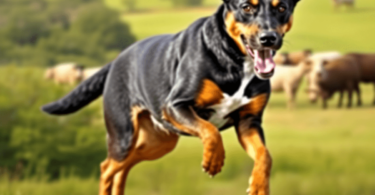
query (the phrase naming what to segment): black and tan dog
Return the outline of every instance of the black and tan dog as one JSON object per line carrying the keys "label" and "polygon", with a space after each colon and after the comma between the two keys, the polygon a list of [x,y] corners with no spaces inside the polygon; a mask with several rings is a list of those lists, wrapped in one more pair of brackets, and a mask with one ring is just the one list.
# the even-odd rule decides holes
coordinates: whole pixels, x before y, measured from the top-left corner
{"label": "black and tan dog", "polygon": [[198,20],[185,30],[177,34],[157,36],[139,42],[124,50],[120,56],[95,75],[81,84],[67,96],[42,108],[45,112],[56,115],[68,114],[77,111],[98,97],[103,94],[104,98],[104,112],[107,129],[108,157],[101,165],[100,194],[123,194],[127,174],[133,166],[142,161],[158,159],[174,149],[180,135],[189,135],[198,137],[202,140],[204,148],[202,167],[211,177],[220,172],[223,165],[225,156],[222,140],[219,131],[234,126],[240,143],[251,157],[256,161],[250,181],[249,195],[269,194],[269,180],[272,161],[264,142],[264,137],[261,125],[263,111],[269,98],[270,86],[268,79],[272,76],[275,65],[272,59],[272,53],[281,47],[284,34],[290,30],[292,23],[292,14],[298,0],[225,0],[223,4],[213,16]]}

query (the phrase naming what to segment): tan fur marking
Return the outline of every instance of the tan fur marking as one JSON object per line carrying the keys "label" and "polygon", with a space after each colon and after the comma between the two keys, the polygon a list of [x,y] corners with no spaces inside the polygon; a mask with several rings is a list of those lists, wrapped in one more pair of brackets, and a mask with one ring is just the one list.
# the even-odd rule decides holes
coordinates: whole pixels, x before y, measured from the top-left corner
{"label": "tan fur marking", "polygon": [[249,26],[243,24],[236,21],[233,13],[229,12],[228,12],[225,19],[226,28],[229,35],[235,42],[243,54],[247,54],[246,49],[241,39],[241,35],[243,35],[248,39],[253,35],[257,34],[259,30],[259,28],[257,25],[253,25]]}
{"label": "tan fur marking", "polygon": [[170,123],[176,128],[181,131],[190,135],[199,137],[200,136],[198,131],[195,129],[198,129],[204,126],[204,123],[196,125],[197,124],[190,124],[191,126],[189,127],[180,123],[176,120],[170,115],[165,111],[164,110],[162,114],[163,120],[164,120]]}
{"label": "tan fur marking", "polygon": [[277,7],[280,2],[280,0],[272,0],[272,2],[271,3],[273,7]]}
{"label": "tan fur marking", "polygon": [[265,195],[269,195],[269,183],[270,175],[272,164],[272,159],[259,134],[258,129],[254,128],[248,128],[244,126],[237,127],[237,133],[239,141],[242,146],[248,154],[249,156],[253,158],[255,162],[252,174],[249,180],[249,191],[250,191],[249,195],[258,195],[260,194]]}
{"label": "tan fur marking", "polygon": [[278,27],[277,27],[276,31],[281,35],[283,35],[291,30],[293,23],[293,15],[291,15],[289,19],[289,22],[287,24],[281,25]]}
{"label": "tan fur marking", "polygon": [[197,107],[199,107],[203,108],[217,104],[219,104],[223,98],[224,98],[223,93],[217,85],[213,82],[211,80],[205,79],[202,84],[200,91],[197,96],[195,102]]}
{"label": "tan fur marking", "polygon": [[134,128],[133,141],[132,145],[127,157],[122,161],[119,162],[113,159],[108,157],[101,165],[100,195],[123,195],[127,176],[131,168],[139,162],[147,160],[154,160],[159,158],[172,151],[177,143],[179,136],[171,132],[167,133],[161,130],[156,129],[150,117],[150,113],[149,112],[138,107],[132,107],[132,120]]}
{"label": "tan fur marking", "polygon": [[253,98],[253,100],[248,104],[244,106],[239,110],[239,114],[240,118],[244,118],[249,115],[256,115],[260,113],[265,107],[267,103],[268,98],[268,94],[262,94]]}
{"label": "tan fur marking", "polygon": [[169,115],[166,111],[163,111],[163,119],[169,122],[175,127],[181,131],[198,137],[202,140],[203,144],[203,155],[202,166],[205,171],[209,174],[213,176],[220,172],[222,167],[224,164],[225,153],[221,136],[217,128],[209,122],[202,119],[191,109],[194,119],[194,124],[183,124],[176,120],[173,116]]}
{"label": "tan fur marking", "polygon": [[256,6],[257,5],[259,4],[259,0],[250,0],[250,2],[251,4]]}

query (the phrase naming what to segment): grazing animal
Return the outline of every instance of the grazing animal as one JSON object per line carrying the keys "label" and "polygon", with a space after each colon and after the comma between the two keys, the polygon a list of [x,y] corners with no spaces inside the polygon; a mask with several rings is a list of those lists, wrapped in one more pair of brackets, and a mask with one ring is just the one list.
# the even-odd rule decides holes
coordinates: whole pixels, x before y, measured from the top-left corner
{"label": "grazing animal", "polygon": [[297,92],[302,79],[304,75],[310,71],[311,65],[311,61],[303,61],[297,66],[276,66],[274,76],[270,79],[272,92],[280,92],[284,91],[286,95],[287,99],[287,105],[289,109],[291,109],[295,107],[295,101]]}
{"label": "grazing animal", "polygon": [[286,64],[288,55],[289,54],[284,52],[282,53],[276,53],[273,58],[274,61],[276,65],[282,65]]}
{"label": "grazing animal", "polygon": [[274,60],[276,64],[281,65],[291,65],[295,66],[312,55],[312,51],[308,49],[305,50],[296,52],[286,53],[278,53],[274,56]]}
{"label": "grazing animal", "polygon": [[361,100],[361,93],[359,87],[360,71],[356,62],[354,58],[350,56],[342,56],[342,57],[329,61],[323,61],[323,69],[321,74],[317,73],[318,82],[320,89],[320,94],[322,98],[323,102],[323,108],[327,108],[327,101],[337,90],[340,94],[338,105],[338,107],[342,107],[343,95],[344,91],[348,91],[348,102],[347,106],[349,109],[352,105],[352,96],[353,90],[357,93],[358,99],[358,106],[362,105]]}
{"label": "grazing animal", "polygon": [[[360,81],[362,82],[369,83],[373,83],[374,85],[374,90],[375,88],[375,54],[368,54],[354,53],[350,53],[346,55],[354,58],[360,70],[361,77]],[[375,105],[375,94],[374,96],[373,105]]]}
{"label": "grazing animal", "polygon": [[84,69],[83,73],[83,77],[82,80],[86,80],[101,70],[99,69],[102,69],[102,67],[97,67],[93,68],[88,68]]}
{"label": "grazing animal", "polygon": [[100,195],[114,194],[119,195],[124,193],[125,183],[128,173],[133,166],[142,161],[157,159],[172,151],[181,135],[189,135],[201,138],[203,145],[203,157],[202,166],[204,171],[213,176],[220,172],[224,163],[225,154],[220,131],[234,125],[240,143],[249,155],[256,161],[249,184],[249,195],[269,195],[269,181],[272,163],[271,156],[265,145],[262,127],[262,113],[268,101],[270,90],[269,78],[273,75],[275,64],[272,59],[272,54],[282,46],[282,39],[292,26],[292,14],[298,0],[225,0],[216,13],[210,17],[199,19],[182,32],[172,35],[155,36],[136,43],[126,49],[112,62],[107,65],[92,77],[82,83],[67,96],[42,108],[45,112],[56,115],[62,115],[75,112],[103,94],[104,114],[107,130],[108,158],[101,164]]}
{"label": "grazing animal", "polygon": [[307,75],[308,85],[308,91],[307,89],[309,99],[311,103],[315,103],[318,100],[320,92],[320,88],[318,82],[318,76],[322,74],[324,74],[324,72],[322,72],[323,68],[323,63],[324,61],[328,61],[336,59],[342,56],[342,54],[338,52],[334,51],[329,51],[327,52],[322,52],[316,53],[307,59],[306,61],[310,63],[311,67],[310,71]]}
{"label": "grazing animal", "polygon": [[83,76],[83,68],[74,63],[63,63],[65,64],[61,64],[54,66],[56,67],[48,68],[45,72],[45,76],[44,74],[45,79],[49,80],[53,80],[56,84],[68,84],[72,85],[82,80]]}
{"label": "grazing animal", "polygon": [[354,7],[354,5],[355,1],[353,0],[333,0],[333,1],[335,8],[337,8],[341,6],[342,5],[346,5],[350,7]]}

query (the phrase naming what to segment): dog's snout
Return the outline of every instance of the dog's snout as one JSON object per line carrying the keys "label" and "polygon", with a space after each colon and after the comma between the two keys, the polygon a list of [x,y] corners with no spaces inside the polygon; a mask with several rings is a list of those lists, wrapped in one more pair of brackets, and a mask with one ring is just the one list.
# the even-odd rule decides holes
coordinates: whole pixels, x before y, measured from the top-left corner
{"label": "dog's snout", "polygon": [[274,32],[263,32],[262,34],[261,32],[259,39],[260,37],[260,43],[265,47],[269,47],[274,46],[277,42],[277,38],[278,40],[277,34]]}

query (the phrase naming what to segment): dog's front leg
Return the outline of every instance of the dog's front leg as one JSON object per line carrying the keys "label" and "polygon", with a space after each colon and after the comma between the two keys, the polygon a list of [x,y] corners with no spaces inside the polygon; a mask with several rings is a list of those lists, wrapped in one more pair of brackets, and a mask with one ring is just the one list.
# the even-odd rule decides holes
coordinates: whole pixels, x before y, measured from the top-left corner
{"label": "dog's front leg", "polygon": [[258,122],[252,122],[250,118],[246,120],[241,120],[236,128],[237,133],[239,141],[250,157],[254,159],[255,162],[252,174],[249,180],[249,184],[250,186],[248,190],[249,195],[269,195],[269,181],[272,164],[272,160],[269,152],[265,145],[263,134],[263,130]]}
{"label": "dog's front leg", "polygon": [[202,141],[204,146],[202,166],[204,171],[212,177],[221,171],[221,169],[224,164],[225,153],[221,136],[218,130],[214,125],[207,121],[200,118],[190,106],[183,106],[170,106],[163,110],[163,119],[167,122],[171,124],[176,128],[181,131],[188,134],[199,137]]}

